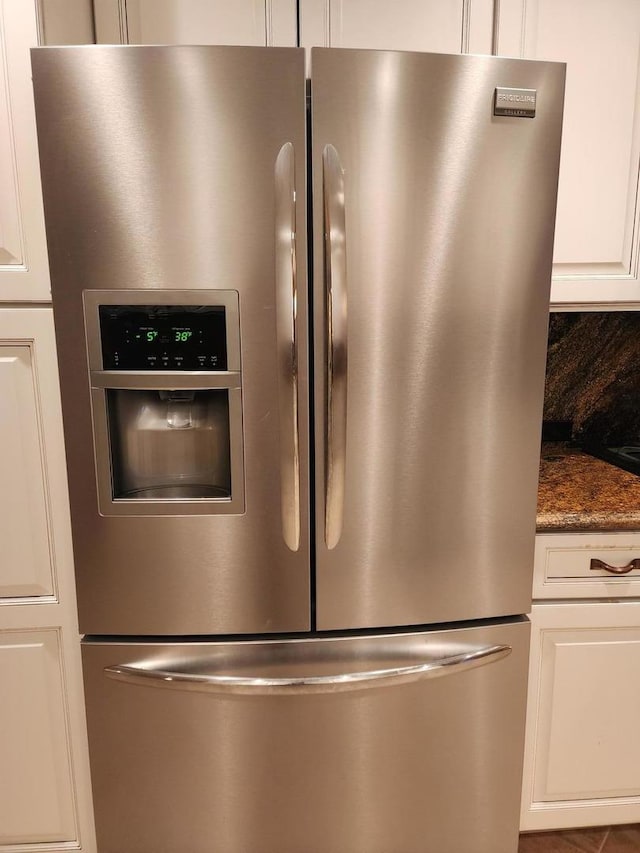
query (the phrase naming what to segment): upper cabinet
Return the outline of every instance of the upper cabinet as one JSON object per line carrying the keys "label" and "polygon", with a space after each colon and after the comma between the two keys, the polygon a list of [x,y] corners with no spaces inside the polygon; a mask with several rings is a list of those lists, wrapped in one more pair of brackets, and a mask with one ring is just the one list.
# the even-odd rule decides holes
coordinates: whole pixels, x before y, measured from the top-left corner
{"label": "upper cabinet", "polygon": [[30,49],[39,44],[65,44],[93,42],[93,24],[90,0],[5,0],[0,0],[0,302],[41,302],[50,300],[49,276],[31,76]]}
{"label": "upper cabinet", "polygon": [[295,46],[297,41],[296,0],[197,0],[94,0],[96,42],[106,44],[216,44],[270,46]]}
{"label": "upper cabinet", "polygon": [[640,3],[636,0],[503,0],[496,4],[496,52],[502,55],[567,62],[567,78],[554,261],[553,303],[640,301],[640,284],[638,278],[638,237],[637,194],[640,160],[640,115],[638,94],[640,49]]}
{"label": "upper cabinet", "polygon": [[300,44],[308,48],[314,46],[458,53],[491,53],[493,34],[493,0],[372,0],[299,0],[300,26]]}
{"label": "upper cabinet", "polygon": [[48,268],[31,79],[29,48],[38,44],[38,23],[35,4],[17,0],[0,0],[0,300],[17,302],[32,301],[46,301],[50,299]]}

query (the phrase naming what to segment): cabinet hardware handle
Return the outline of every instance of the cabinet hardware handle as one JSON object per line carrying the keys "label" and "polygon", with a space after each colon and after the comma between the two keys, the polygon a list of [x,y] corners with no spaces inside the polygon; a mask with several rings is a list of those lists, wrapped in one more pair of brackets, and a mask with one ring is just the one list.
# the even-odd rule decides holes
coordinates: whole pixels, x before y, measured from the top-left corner
{"label": "cabinet hardware handle", "polygon": [[640,558],[632,559],[626,566],[612,566],[599,559],[593,558],[590,561],[590,570],[603,570],[612,574],[620,575],[627,574],[633,570],[640,569]]}

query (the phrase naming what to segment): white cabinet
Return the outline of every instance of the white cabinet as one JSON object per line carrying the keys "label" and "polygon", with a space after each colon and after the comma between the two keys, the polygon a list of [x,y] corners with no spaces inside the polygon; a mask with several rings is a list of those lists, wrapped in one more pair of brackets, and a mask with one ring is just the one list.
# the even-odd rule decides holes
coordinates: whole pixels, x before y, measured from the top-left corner
{"label": "white cabinet", "polygon": [[45,42],[50,44],[80,42],[91,40],[92,21],[89,0],[56,0],[0,0],[0,302],[47,302],[50,298],[49,276],[30,65],[30,48]]}
{"label": "white cabinet", "polygon": [[296,46],[297,39],[296,0],[207,0],[94,0],[96,39],[97,43],[116,44],[211,44],[273,46]]}
{"label": "white cabinet", "polygon": [[50,297],[48,268],[31,79],[29,49],[38,43],[36,3],[23,0],[0,0],[0,300],[20,302],[29,301],[47,301]]}
{"label": "white cabinet", "polygon": [[638,275],[638,217],[637,190],[640,167],[640,108],[639,88],[640,34],[640,4],[635,0],[500,0],[496,22],[496,52],[503,55],[567,62],[567,79],[554,262],[553,303],[640,301],[640,285]]}
{"label": "white cabinet", "polygon": [[[521,824],[521,830],[543,830],[640,821],[640,738],[636,732],[640,713],[640,601],[640,533],[554,533],[537,535],[535,551],[530,668]],[[615,569],[625,569],[625,574],[614,574]]]}
{"label": "white cabinet", "polygon": [[640,821],[640,738],[637,731],[640,711],[640,603],[630,601],[611,603],[542,603],[533,605],[530,673],[521,830],[537,830]]}
{"label": "white cabinet", "polygon": [[24,843],[73,841],[77,838],[70,757],[65,729],[65,703],[60,651],[57,630],[48,629],[37,631],[0,631],[0,679],[3,697],[0,710],[0,846]]}
{"label": "white cabinet", "polygon": [[0,537],[2,552],[0,559],[0,853],[73,850],[95,851],[74,582],[65,466],[52,313],[50,307],[0,308]]}
{"label": "white cabinet", "polygon": [[386,0],[300,0],[300,44],[308,48],[314,46],[464,53],[491,53],[493,32],[493,0],[394,0],[393,4]]}

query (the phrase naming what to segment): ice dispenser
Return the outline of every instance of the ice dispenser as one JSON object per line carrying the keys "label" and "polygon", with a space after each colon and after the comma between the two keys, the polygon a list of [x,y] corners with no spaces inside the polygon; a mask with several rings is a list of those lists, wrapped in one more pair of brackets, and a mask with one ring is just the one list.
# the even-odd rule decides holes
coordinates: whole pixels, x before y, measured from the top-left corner
{"label": "ice dispenser", "polygon": [[240,364],[238,294],[234,291],[154,291],[154,296],[161,295],[162,304],[153,304],[150,291],[85,291],[84,300],[87,334],[99,507],[102,515],[182,515],[244,512],[241,373]]}

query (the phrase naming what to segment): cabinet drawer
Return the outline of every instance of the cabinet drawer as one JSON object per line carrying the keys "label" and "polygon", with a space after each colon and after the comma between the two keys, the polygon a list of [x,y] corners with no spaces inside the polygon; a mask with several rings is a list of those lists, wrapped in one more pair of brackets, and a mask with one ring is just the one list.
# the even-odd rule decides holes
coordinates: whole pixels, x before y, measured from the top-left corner
{"label": "cabinet drawer", "polygon": [[533,598],[556,598],[595,597],[602,598],[638,596],[640,592],[640,534],[553,534],[536,536]]}

